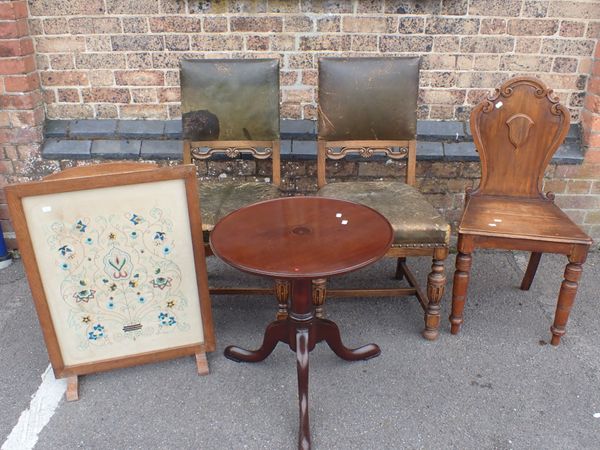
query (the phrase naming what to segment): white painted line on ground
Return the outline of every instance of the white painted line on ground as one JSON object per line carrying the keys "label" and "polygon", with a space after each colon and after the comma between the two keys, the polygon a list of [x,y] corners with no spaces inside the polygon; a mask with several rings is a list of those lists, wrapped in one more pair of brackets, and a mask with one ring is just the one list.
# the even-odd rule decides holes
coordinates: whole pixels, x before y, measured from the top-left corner
{"label": "white painted line on ground", "polygon": [[55,379],[51,366],[49,365],[42,376],[42,382],[37,391],[33,396],[28,409],[22,412],[17,423],[3,444],[0,450],[28,450],[33,449],[38,439],[39,434],[52,417],[60,401],[63,397],[66,391],[67,386],[66,379]]}

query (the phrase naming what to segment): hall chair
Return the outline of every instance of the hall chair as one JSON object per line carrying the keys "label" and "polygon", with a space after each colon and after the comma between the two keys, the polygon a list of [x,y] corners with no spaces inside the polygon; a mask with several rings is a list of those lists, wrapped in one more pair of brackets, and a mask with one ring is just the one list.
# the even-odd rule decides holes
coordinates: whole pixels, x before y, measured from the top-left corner
{"label": "hall chair", "polygon": [[[419,57],[372,58],[323,58],[319,59],[318,116],[318,195],[361,203],[378,211],[390,221],[394,230],[394,242],[386,256],[397,259],[395,278],[399,280],[406,279],[408,287],[327,290],[325,280],[318,280],[313,287],[313,299],[317,315],[322,317],[324,297],[402,296],[415,295],[424,311],[425,326],[422,335],[429,340],[437,339],[439,332],[440,301],[444,293],[446,278],[444,270],[444,261],[448,254],[450,226],[416,188],[416,115],[419,79]],[[391,160],[402,160],[406,162],[404,174],[400,166],[398,176],[388,181],[354,179],[350,181],[326,183],[328,160],[336,161],[348,157],[367,159],[380,154]],[[427,287],[424,292],[405,261],[408,256],[432,256],[432,267],[427,279]]]}
{"label": "hall chair", "polygon": [[568,261],[559,293],[552,331],[551,345],[558,345],[565,332],[567,320],[575,298],[584,263],[592,241],[554,202],[554,193],[542,193],[542,181],[545,170],[553,155],[568,133],[570,122],[570,113],[538,78],[518,77],[507,81],[498,88],[493,95],[476,106],[470,115],[470,127],[481,162],[481,181],[475,190],[467,189],[464,210],[458,229],[457,255],[452,298],[451,333],[456,334],[460,331],[470,275],[473,251],[478,248],[516,250],[532,252],[520,288],[527,291],[532,284],[542,253],[566,254]]}
{"label": "hall chair", "polygon": [[[279,188],[280,181],[279,76],[279,63],[277,59],[224,59],[184,60],[180,64],[183,147],[183,162],[187,164],[213,159],[222,160],[245,158],[270,161],[272,167],[270,180],[199,180],[198,184],[206,255],[213,255],[209,243],[210,232],[221,218],[231,212],[254,202],[276,198],[281,195]],[[283,318],[287,312],[288,282],[276,282],[275,292],[279,303],[278,317]],[[211,288],[211,294],[260,294],[273,292],[273,289],[250,288]]]}

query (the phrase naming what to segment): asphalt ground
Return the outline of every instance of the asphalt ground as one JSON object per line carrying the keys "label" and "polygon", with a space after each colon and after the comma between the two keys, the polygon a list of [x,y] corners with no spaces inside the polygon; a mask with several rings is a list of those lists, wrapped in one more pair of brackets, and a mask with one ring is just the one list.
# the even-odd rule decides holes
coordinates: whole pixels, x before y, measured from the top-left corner
{"label": "asphalt ground", "polygon": [[[363,362],[346,362],[335,356],[323,342],[310,354],[310,415],[313,449],[600,449],[600,313],[598,306],[600,286],[600,252],[590,254],[563,342],[557,348],[549,345],[551,323],[566,259],[557,255],[544,255],[530,292],[517,289],[526,264],[526,254],[506,252],[480,252],[475,254],[463,329],[456,337],[448,331],[454,254],[447,261],[448,286],[442,304],[442,325],[439,339],[432,343],[421,338],[422,312],[415,298],[332,299],[326,303],[327,316],[339,325],[344,343],[351,348],[374,341],[383,349],[379,357]],[[281,343],[267,360],[255,364],[231,362],[222,355],[225,346],[232,344],[253,348],[260,346],[265,326],[275,317],[276,301],[266,296],[212,296],[212,304],[218,349],[209,355],[210,376],[198,377],[192,357],[80,377],[80,401],[61,401],[38,437],[36,449],[294,449],[297,444],[298,410],[295,355]],[[19,261],[0,272],[0,442],[5,442],[39,387],[48,359],[22,265]],[[335,280],[330,284],[362,286],[393,284],[394,260],[384,260],[366,269]],[[213,285],[266,285],[267,281],[237,272],[212,257],[209,261],[209,276]],[[420,280],[425,280],[431,262],[424,258],[408,259]]]}

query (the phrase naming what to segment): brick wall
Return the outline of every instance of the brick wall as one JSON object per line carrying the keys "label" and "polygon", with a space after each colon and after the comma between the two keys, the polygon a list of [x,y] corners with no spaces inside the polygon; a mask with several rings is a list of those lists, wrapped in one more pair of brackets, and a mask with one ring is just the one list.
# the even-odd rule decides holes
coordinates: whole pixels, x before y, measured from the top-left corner
{"label": "brick wall", "polygon": [[287,1],[113,0],[34,0],[29,2],[31,34],[34,38],[48,118],[179,118],[178,62],[182,58],[276,57],[281,59],[282,117],[313,119],[316,113],[316,60],[321,56],[401,55],[418,54],[423,56],[419,116],[424,119],[464,119],[470,110],[487,92],[509,77],[518,74],[536,74],[553,87],[578,122],[595,42],[600,32],[600,3],[593,1],[475,0],[389,0],[353,1],[291,0]]}
{"label": "brick wall", "polygon": [[[0,144],[1,150],[0,183],[32,179],[80,162],[42,160],[39,153],[44,115],[50,119],[176,119],[180,117],[178,63],[181,58],[277,57],[281,60],[282,118],[314,120],[316,113],[316,62],[319,56],[422,55],[419,119],[465,120],[472,106],[508,77],[521,74],[536,75],[552,87],[572,113],[573,122],[581,122],[586,153],[583,165],[551,165],[546,174],[545,189],[557,192],[557,203],[598,242],[600,238],[600,71],[599,67],[600,1],[590,0],[372,0],[368,1],[276,0],[52,0],[0,1]],[[461,210],[464,187],[477,182],[479,171],[477,162],[420,161],[418,165],[418,185],[450,220],[456,220]],[[316,163],[312,161],[289,162],[283,164],[284,187],[290,192],[313,192]],[[353,175],[388,176],[392,165],[354,162],[333,168],[335,178]],[[10,233],[4,198],[0,197],[0,224]],[[216,176],[231,169],[217,164],[207,168],[205,176]]]}

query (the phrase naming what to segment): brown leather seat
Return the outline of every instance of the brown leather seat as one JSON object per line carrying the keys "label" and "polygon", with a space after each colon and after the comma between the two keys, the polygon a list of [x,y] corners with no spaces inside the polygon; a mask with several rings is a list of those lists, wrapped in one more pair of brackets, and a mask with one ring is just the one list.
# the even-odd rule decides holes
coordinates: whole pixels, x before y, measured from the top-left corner
{"label": "brown leather seat", "polygon": [[[419,82],[419,57],[377,57],[373,58],[323,58],[319,60],[318,159],[317,174],[319,190],[318,195],[362,203],[377,210],[389,220],[394,229],[395,242],[386,256],[397,258],[396,278],[406,278],[410,288],[376,289],[378,288],[338,290],[330,292],[330,296],[356,296],[385,295],[394,296],[415,295],[424,309],[425,321],[424,337],[435,340],[438,336],[440,303],[445,287],[444,261],[448,253],[450,226],[416,188],[416,116]],[[365,158],[381,154],[392,160],[406,160],[406,172],[398,174],[398,180],[387,181],[355,180],[326,184],[327,160],[338,160],[353,154]],[[406,263],[406,256],[432,256],[432,269],[427,279],[427,296],[421,289]],[[322,304],[325,294],[315,296]],[[318,315],[322,306],[317,305]],[[325,289],[318,285],[315,290]]]}
{"label": "brown leather seat", "polygon": [[450,236],[450,226],[417,189],[403,182],[383,181],[359,182],[330,183],[326,185],[319,191],[319,195],[360,203],[368,206],[378,211],[388,219],[394,230],[394,241],[393,246],[413,246],[417,244],[428,244],[435,243],[448,245]]}

